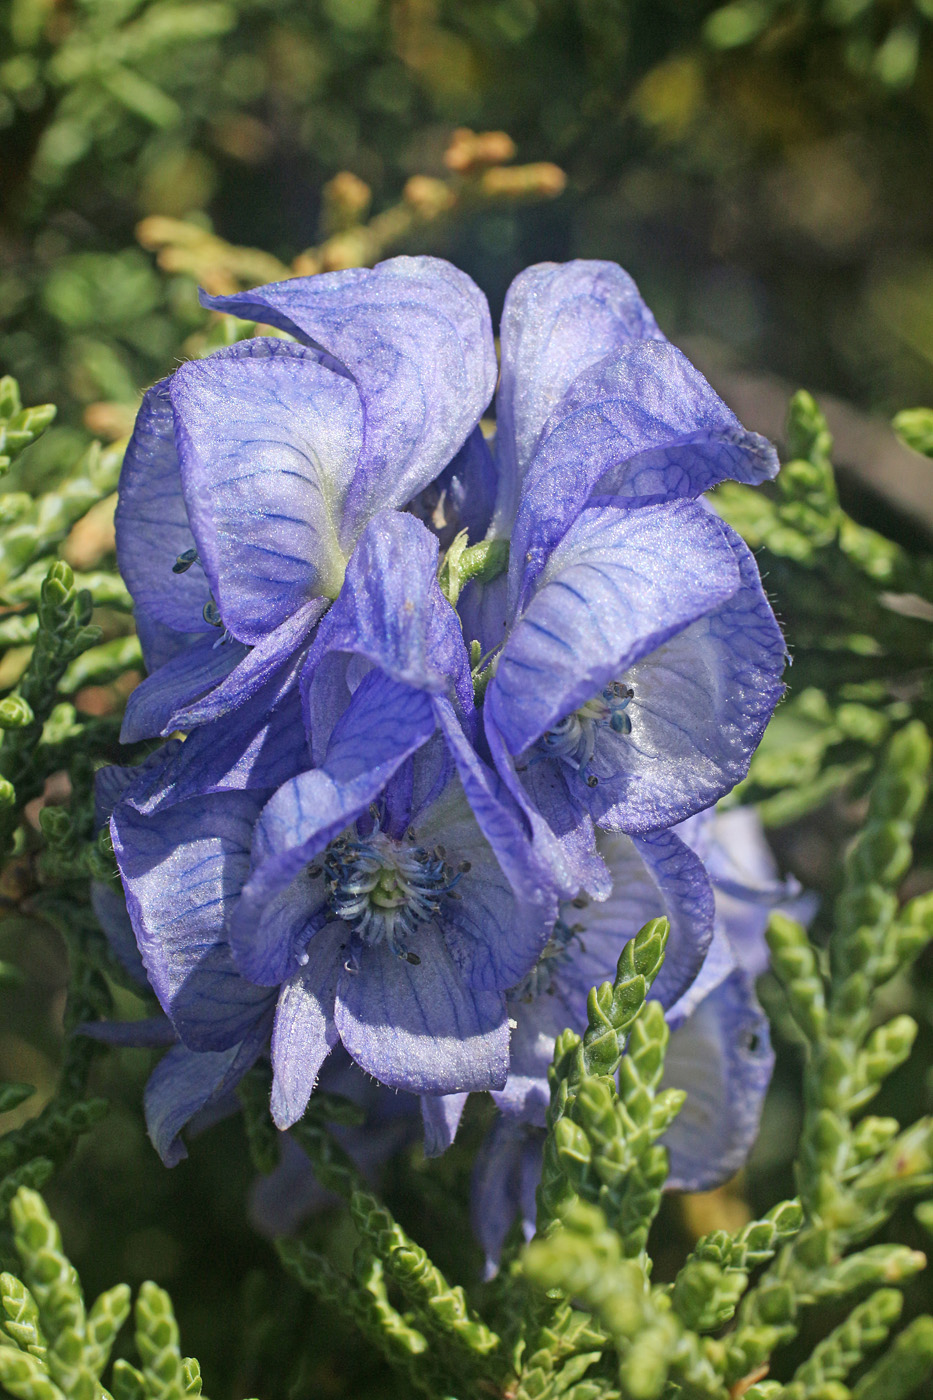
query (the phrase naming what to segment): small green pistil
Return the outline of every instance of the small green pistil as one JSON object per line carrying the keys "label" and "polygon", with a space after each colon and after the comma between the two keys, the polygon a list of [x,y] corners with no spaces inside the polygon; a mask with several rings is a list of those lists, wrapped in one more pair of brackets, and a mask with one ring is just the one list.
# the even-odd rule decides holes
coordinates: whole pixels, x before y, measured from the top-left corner
{"label": "small green pistil", "polygon": [[386,868],[381,873],[369,896],[371,903],[379,908],[390,909],[398,908],[406,903],[407,896],[400,884],[397,871]]}

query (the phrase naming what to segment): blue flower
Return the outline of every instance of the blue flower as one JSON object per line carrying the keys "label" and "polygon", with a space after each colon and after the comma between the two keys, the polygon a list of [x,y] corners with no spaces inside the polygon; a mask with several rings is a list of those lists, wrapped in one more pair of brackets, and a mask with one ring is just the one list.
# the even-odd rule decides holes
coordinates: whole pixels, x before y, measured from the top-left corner
{"label": "blue flower", "polygon": [[[667,828],[708,806],[740,779],[779,694],[784,645],[745,545],[695,497],[726,475],[757,482],[775,471],[774,451],[743,428],[660,331],[626,275],[608,263],[529,268],[508,294],[494,455],[476,426],[495,385],[495,359],[486,300],[466,276],[435,258],[398,258],[374,268],[290,281],[206,303],[267,324],[298,339],[257,338],[183,367],[147,394],[127,456],[118,509],[118,557],[134,598],[150,675],[129,700],[124,738],[189,731],[134,770],[102,777],[132,927],[147,975],[178,1039],[147,1088],[149,1130],[167,1161],[183,1153],[178,1134],[193,1113],[221,1098],[260,1054],[272,1054],[274,1119],[283,1128],[301,1117],[327,1054],[338,1044],[383,1084],[422,1096],[426,1151],[441,1151],[452,1138],[468,1091],[491,1088],[507,1112],[540,1121],[548,1036],[581,1017],[588,987],[613,971],[619,945],[655,912],[669,912],[675,932],[656,995],[686,1023],[732,973],[717,971],[710,888],[697,857]],[[510,539],[508,572],[463,591],[459,618],[437,587],[439,549],[464,530],[469,541]],[[472,670],[464,637],[487,653]]]}
{"label": "blue flower", "polygon": [[742,778],[783,688],[784,641],[763,592],[751,553],[716,516],[695,502],[683,501],[663,505],[587,507],[556,546],[523,611],[512,619],[485,697],[484,724],[491,751],[518,800],[545,819],[560,841],[570,874],[596,892],[602,877],[593,860],[592,825],[635,833],[669,827],[719,799]]}
{"label": "blue flower", "polygon": [[468,277],[443,261],[426,258],[395,258],[379,266],[293,280],[207,303],[281,328],[303,343],[258,337],[186,365],[147,393],[125,459],[116,518],[119,565],[135,601],[150,677],[130,698],[124,732],[128,739],[187,729],[224,713],[256,692],[306,642],[317,620],[340,589],[347,560],[368,521],[384,507],[401,508],[440,475],[473,432],[495,384],[496,364],[486,300]]}
{"label": "blue flower", "polygon": [[680,1001],[702,977],[713,934],[714,901],[712,888],[701,861],[671,830],[642,837],[600,832],[597,838],[599,852],[611,876],[611,891],[607,899],[595,902],[582,895],[561,904],[551,937],[538,964],[510,993],[509,1010],[514,1022],[508,1083],[493,1096],[502,1111],[543,1126],[549,1095],[547,1076],[558,1034],[567,1027],[580,1031],[586,1024],[587,998],[592,987],[612,978],[623,946],[650,918],[668,917],[671,927],[665,961],[651,993],[668,1010]]}
{"label": "blue flower", "polygon": [[730,880],[727,894],[712,885],[700,860],[673,831],[641,839],[600,833],[598,841],[614,879],[612,896],[603,904],[577,902],[562,907],[555,933],[541,960],[509,1000],[515,1026],[509,1082],[494,1095],[502,1111],[477,1159],[474,1178],[474,1224],[493,1272],[516,1213],[521,1215],[527,1239],[534,1233],[534,1193],[540,1175],[544,1114],[548,1099],[546,1073],[557,1034],[567,1026],[581,1033],[586,1023],[585,994],[589,987],[613,977],[621,945],[650,917],[665,914],[672,920],[668,956],[652,992],[664,1004],[670,1035],[663,1085],[687,1090],[686,1103],[663,1140],[670,1157],[669,1189],[707,1190],[727,1179],[744,1163],[755,1137],[773,1065],[767,1020],[754,994],[754,976],[768,964],[761,913],[785,900],[794,887],[778,880],[754,813],[742,811],[688,823],[683,834],[700,842],[713,869],[763,869],[769,880],[748,888]]}
{"label": "blue flower", "polygon": [[714,803],[742,778],[781,692],[785,646],[749,551],[733,531],[694,498],[727,476],[753,483],[774,475],[778,464],[771,445],[743,428],[679,351],[665,340],[627,275],[611,264],[581,262],[528,269],[510,288],[502,323],[502,367],[494,451],[499,483],[488,536],[510,539],[508,575],[487,584],[469,583],[459,603],[466,634],[478,643],[488,668],[483,723],[498,768],[563,871],[567,889],[581,882],[594,893],[607,887],[593,844],[593,825],[636,833],[667,827]]}
{"label": "blue flower", "polygon": [[[301,1117],[327,1054],[340,1040],[358,1065],[389,1086],[432,1096],[503,1086],[507,1076],[509,1031],[506,993],[534,964],[553,924],[556,906],[546,872],[534,855],[520,810],[468,741],[472,701],[466,657],[456,618],[436,583],[437,542],[415,518],[386,511],[364,529],[305,686],[304,703],[313,716],[315,767],[306,748],[291,751],[292,772],[273,793],[255,781],[264,759],[246,773],[221,719],[131,774],[110,823],[133,928],[150,983],[182,1042],[160,1065],[147,1105],[152,1133],[165,1157],[174,1155],[180,1121],[210,1081],[213,1063],[225,1090],[271,1041],[274,1120],[284,1128]],[[225,754],[230,773],[214,772],[212,792],[191,794],[188,785],[216,753]],[[263,718],[252,701],[241,708],[244,740]],[[181,1108],[173,1100],[173,1076],[179,1077]],[[208,1057],[201,1077],[191,1055]],[[194,739],[205,746],[186,760]]]}

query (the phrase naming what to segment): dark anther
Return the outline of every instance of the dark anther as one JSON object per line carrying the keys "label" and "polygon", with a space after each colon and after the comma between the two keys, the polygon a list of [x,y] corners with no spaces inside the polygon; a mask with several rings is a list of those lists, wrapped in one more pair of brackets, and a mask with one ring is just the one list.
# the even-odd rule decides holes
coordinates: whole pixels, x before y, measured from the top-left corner
{"label": "dark anther", "polygon": [[420,965],[421,961],[420,957],[411,951],[406,950],[402,954],[402,956],[407,963],[414,966]]}
{"label": "dark anther", "polygon": [[472,869],[471,861],[465,860],[458,865],[458,871],[462,874],[466,874]]}
{"label": "dark anther", "polygon": [[191,548],[180,554],[176,559],[172,567],[173,574],[181,574],[187,571],[194,564],[200,562],[198,552],[196,548]]}
{"label": "dark anther", "polygon": [[202,611],[202,615],[205,621],[211,626],[219,628],[223,626],[222,620],[219,608],[214,600],[210,599],[204,606]]}
{"label": "dark anther", "polygon": [[598,784],[598,778],[594,775],[589,775],[586,780],[587,786],[591,788],[595,788]]}

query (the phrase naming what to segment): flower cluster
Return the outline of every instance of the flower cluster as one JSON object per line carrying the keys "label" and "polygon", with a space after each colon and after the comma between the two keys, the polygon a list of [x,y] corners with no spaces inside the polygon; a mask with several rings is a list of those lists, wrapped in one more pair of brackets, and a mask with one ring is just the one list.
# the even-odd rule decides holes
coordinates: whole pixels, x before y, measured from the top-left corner
{"label": "flower cluster", "polygon": [[[126,707],[125,740],[167,739],[137,767],[104,770],[97,783],[102,819],[108,815],[128,913],[102,888],[97,905],[126,962],[151,983],[167,1019],[148,1028],[170,1047],[146,1089],[149,1132],[167,1163],[185,1154],[179,1133],[197,1112],[221,1100],[260,1056],[272,1059],[272,1117],[283,1130],[299,1120],[334,1047],[382,1085],[421,1097],[428,1152],[449,1144],[470,1091],[491,1090],[504,1125],[487,1158],[524,1149],[543,1123],[547,1065],[557,1032],[583,1022],[587,989],[613,972],[622,944],[656,913],[671,919],[667,961],[654,989],[676,1031],[671,1058],[697,1090],[670,1141],[674,1179],[704,1185],[737,1165],[748,1146],[771,1067],[765,1026],[753,992],[761,944],[742,912],[717,910],[713,881],[730,888],[711,809],[742,777],[780,694],[785,647],[748,549],[700,498],[724,477],[755,484],[777,472],[773,448],[743,427],[658,327],[629,277],[614,264],[585,261],[528,268],[510,288],[502,319],[500,372],[486,300],[467,276],[439,259],[401,257],[370,268],[294,279],[205,303],[274,330],[182,367],[146,394],[125,460],[117,516],[118,562],[132,594],[149,673]],[[495,393],[495,430],[483,419]]]}

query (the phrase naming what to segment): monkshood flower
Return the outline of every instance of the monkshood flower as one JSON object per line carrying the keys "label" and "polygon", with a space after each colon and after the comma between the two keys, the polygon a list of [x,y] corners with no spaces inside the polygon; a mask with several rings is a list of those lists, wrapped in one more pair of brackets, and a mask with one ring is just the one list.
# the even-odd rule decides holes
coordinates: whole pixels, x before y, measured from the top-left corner
{"label": "monkshood flower", "polygon": [[581,878],[594,891],[605,887],[605,873],[594,858],[592,820],[607,829],[641,832],[672,825],[718,800],[742,777],[780,693],[785,647],[749,552],[735,533],[693,500],[725,477],[756,483],[776,474],[777,458],[767,441],[746,431],[682,354],[664,338],[630,278],[612,263],[577,262],[529,268],[514,282],[506,298],[501,337],[502,364],[494,452],[498,481],[487,537],[509,541],[508,572],[493,582],[467,584],[459,604],[466,634],[483,656],[485,733],[499,768],[545,840],[548,828],[558,839],[569,886]]}
{"label": "monkshood flower", "polygon": [[[712,883],[696,854],[672,831],[642,839],[599,832],[598,846],[614,877],[613,893],[606,903],[562,905],[554,936],[536,968],[512,994],[509,1007],[516,1023],[509,1082],[494,1096],[502,1112],[478,1157],[474,1180],[474,1223],[493,1271],[516,1214],[521,1217],[526,1238],[534,1234],[534,1193],[540,1176],[544,1115],[548,1099],[547,1073],[557,1035],[567,1026],[581,1033],[586,1023],[586,994],[590,987],[613,977],[620,948],[648,918],[664,914],[672,921],[667,959],[651,993],[662,1001],[671,1035],[665,1065],[665,1086],[687,1090],[686,1103],[664,1139],[670,1157],[669,1189],[709,1190],[741,1167],[755,1138],[773,1063],[767,1020],[755,997],[754,979],[768,963],[763,927],[769,910],[796,893],[796,885],[779,880],[754,813],[740,811],[685,822],[683,833],[701,845],[712,868],[731,871],[726,893]],[[743,887],[734,874],[752,868],[752,884]]]}
{"label": "monkshood flower", "polygon": [[[339,593],[347,561],[366,524],[382,509],[403,507],[446,469],[473,431],[495,385],[496,361],[486,300],[467,276],[439,259],[398,257],[375,267],[297,279],[260,289],[246,297],[205,301],[280,328],[302,343],[267,337],[248,340],[182,367],[146,394],[125,458],[116,520],[118,562],[134,600],[150,677],[133,693],[127,708],[123,737],[133,739],[191,729],[241,704],[301,650],[327,605]],[[471,448],[464,457],[467,478],[478,459]]]}
{"label": "monkshood flower", "polygon": [[[557,902],[516,805],[470,744],[472,691],[460,624],[436,584],[437,541],[414,517],[385,511],[365,528],[349,563],[343,588],[316,641],[303,698],[312,719],[313,753],[300,745],[288,755],[294,771],[282,779],[282,753],[256,753],[250,736],[261,729],[263,715],[255,699],[241,706],[237,747],[225,718],[108,782],[117,800],[110,826],[132,926],[149,980],[181,1043],[158,1066],[146,1096],[150,1133],[166,1160],[177,1156],[179,1127],[205,1103],[226,1090],[271,1043],[273,1117],[283,1129],[301,1118],[327,1053],[341,1042],[357,1065],[387,1086],[433,1097],[503,1086],[508,1074],[509,1019],[505,993],[533,967],[554,923]],[[262,776],[274,769],[280,786],[270,791]],[[210,791],[196,790],[208,774]]]}

